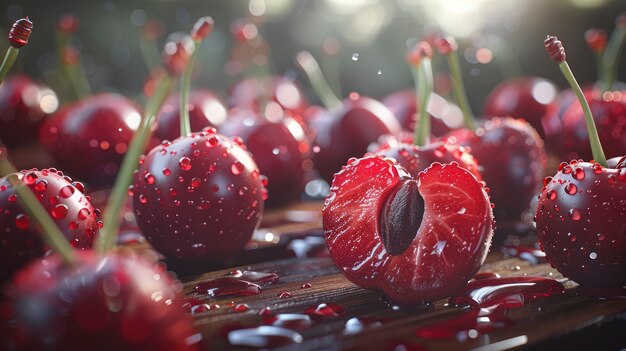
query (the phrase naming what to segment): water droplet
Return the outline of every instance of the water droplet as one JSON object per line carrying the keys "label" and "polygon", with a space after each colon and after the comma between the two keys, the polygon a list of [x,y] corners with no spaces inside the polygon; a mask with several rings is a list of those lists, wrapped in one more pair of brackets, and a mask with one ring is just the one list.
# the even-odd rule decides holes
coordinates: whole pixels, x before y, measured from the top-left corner
{"label": "water droplet", "polygon": [[274,155],[278,155],[280,153],[280,149],[278,148],[273,148],[272,150],[272,154]]}
{"label": "water droplet", "polygon": [[466,212],[466,208],[463,207],[461,208],[457,211],[457,214],[461,214],[461,215],[465,213]]}
{"label": "water droplet", "polygon": [[239,303],[241,304],[238,304],[233,307],[233,311],[239,313],[248,311],[250,309],[248,305],[243,303]]}
{"label": "water droplet", "polygon": [[551,189],[552,190],[548,190],[548,192],[546,194],[547,198],[554,201],[557,197],[557,194],[555,190]]}
{"label": "water droplet", "polygon": [[279,299],[284,299],[293,297],[291,296],[293,295],[289,292],[282,292],[278,295]]}
{"label": "water droplet", "polygon": [[573,179],[582,180],[585,178],[585,173],[583,169],[581,168],[575,168],[572,174]]}
{"label": "water droplet", "polygon": [[239,175],[245,170],[245,166],[239,161],[235,161],[232,165],[231,168],[231,172],[235,175]]}
{"label": "water droplet", "polygon": [[147,197],[146,199],[145,195],[141,194],[139,196],[139,201],[142,205],[143,204],[147,203]]}
{"label": "water droplet", "polygon": [[377,73],[378,75],[382,75],[382,70],[378,70]]}
{"label": "water droplet", "polygon": [[146,173],[145,177],[144,175],[144,179],[149,185],[154,184],[155,180],[155,177],[150,173]]}
{"label": "water droplet", "polygon": [[63,204],[58,204],[51,210],[51,214],[54,219],[62,219],[66,217],[68,213],[68,209],[67,205]]}
{"label": "water droplet", "polygon": [[13,203],[17,201],[17,195],[15,194],[10,195],[7,199],[9,201],[7,202]]}
{"label": "water droplet", "polygon": [[181,157],[179,160],[179,165],[181,169],[187,171],[191,169],[192,168],[191,161],[188,157]]}
{"label": "water droplet", "polygon": [[568,183],[564,188],[566,193],[572,195],[576,194],[578,189],[576,185],[572,183]]}
{"label": "water droplet", "polygon": [[15,219],[15,224],[18,229],[25,230],[29,227],[30,223],[30,221],[29,217],[25,214],[18,214]]}
{"label": "water droplet", "polygon": [[569,214],[568,212],[570,218],[573,220],[577,221],[581,219],[581,214],[579,210],[574,208],[572,209],[570,209]]}
{"label": "water droplet", "polygon": [[72,196],[75,190],[74,186],[68,185],[59,190],[59,195],[63,198],[68,198]]}
{"label": "water droplet", "polygon": [[206,145],[209,147],[213,147],[217,145],[219,142],[218,138],[215,136],[211,136],[211,137],[207,139]]}
{"label": "water droplet", "polygon": [[592,251],[589,255],[589,258],[593,260],[595,260],[597,257],[597,253],[593,252]]}
{"label": "water droplet", "polygon": [[312,285],[309,283],[305,283],[301,285],[300,289],[306,289],[311,288]]}
{"label": "water droplet", "polygon": [[79,220],[83,220],[87,218],[89,216],[90,212],[91,211],[87,208],[83,208],[80,210],[79,211],[77,216]]}
{"label": "water droplet", "polygon": [[358,61],[360,57],[359,58],[359,53],[353,53],[352,57],[350,58],[354,61]]}
{"label": "water droplet", "polygon": [[171,172],[169,168],[164,168],[162,171],[163,175],[168,176],[172,173]]}
{"label": "water droplet", "polygon": [[38,175],[36,173],[32,172],[30,172],[23,177],[23,181],[28,185],[33,185],[36,181],[38,179]]}
{"label": "water droplet", "polygon": [[191,186],[195,188],[199,187],[202,183],[202,181],[198,178],[192,178],[191,182]]}

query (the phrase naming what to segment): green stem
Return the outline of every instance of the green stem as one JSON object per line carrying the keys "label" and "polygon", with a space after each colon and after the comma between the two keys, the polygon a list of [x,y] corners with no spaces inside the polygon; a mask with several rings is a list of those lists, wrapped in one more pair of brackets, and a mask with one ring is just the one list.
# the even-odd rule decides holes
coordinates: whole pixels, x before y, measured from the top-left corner
{"label": "green stem", "polygon": [[2,83],[9,71],[13,65],[18,55],[19,51],[20,50],[11,46],[7,49],[7,51],[3,61],[0,67],[0,84],[3,84]]}
{"label": "green stem", "polygon": [[590,108],[586,100],[583,92],[575,78],[569,66],[565,60],[559,64],[559,67],[570,86],[576,95],[583,109],[585,118],[585,122],[588,133],[593,156],[594,160],[603,166],[608,167],[607,161],[604,153],[601,144]]}
{"label": "green stem", "polygon": [[74,249],[70,245],[57,225],[30,189],[12,173],[16,173],[17,171],[8,160],[0,156],[0,176],[10,174],[7,179],[12,185],[17,193],[19,199],[30,216],[39,226],[41,230],[43,238],[47,245],[52,248],[63,258],[66,263],[70,264],[75,261]]}
{"label": "green stem", "polygon": [[105,252],[116,243],[120,225],[122,208],[127,198],[128,188],[131,184],[134,172],[137,167],[138,159],[145,149],[152,132],[151,127],[153,119],[160,108],[167,95],[171,92],[172,86],[172,78],[169,76],[163,76],[157,84],[157,88],[148,102],[143,120],[139,128],[132,137],[128,150],[124,158],[109,199],[103,218],[104,225],[100,239],[97,243],[97,247],[100,252]]}
{"label": "green stem", "polygon": [[469,104],[462,77],[460,63],[457,51],[452,51],[446,56],[451,73],[453,82],[453,88],[455,99],[459,106],[462,112],[465,126],[472,131],[476,130],[477,126]]}
{"label": "green stem", "polygon": [[193,68],[201,41],[199,40],[194,40],[194,50],[185,69],[182,74],[180,80],[180,132],[183,137],[188,135],[191,131],[189,111],[188,105],[189,101],[190,84]]}
{"label": "green stem", "polygon": [[603,56],[602,64],[604,67],[606,77],[604,83],[604,87],[605,91],[611,91],[613,84],[617,78],[618,60],[626,39],[626,27],[617,27],[610,38]]}
{"label": "green stem", "polygon": [[297,62],[300,66],[309,80],[317,96],[328,110],[332,110],[341,106],[342,106],[342,103],[336,95],[335,95],[325,79],[317,62],[309,52],[301,52],[298,56]]}
{"label": "green stem", "polygon": [[76,97],[79,101],[91,94],[91,89],[82,66],[80,62],[76,64],[69,64],[65,57],[65,51],[69,44],[69,34],[60,31],[57,36],[57,51],[59,64],[61,65],[68,79]]}
{"label": "green stem", "polygon": [[423,146],[428,144],[430,135],[431,125],[430,116],[427,111],[428,104],[433,87],[433,79],[431,63],[431,59],[425,56],[421,61],[419,66],[412,68],[412,71],[416,87],[417,98],[420,111],[419,112],[419,124],[415,127],[414,134],[414,143],[419,146]]}

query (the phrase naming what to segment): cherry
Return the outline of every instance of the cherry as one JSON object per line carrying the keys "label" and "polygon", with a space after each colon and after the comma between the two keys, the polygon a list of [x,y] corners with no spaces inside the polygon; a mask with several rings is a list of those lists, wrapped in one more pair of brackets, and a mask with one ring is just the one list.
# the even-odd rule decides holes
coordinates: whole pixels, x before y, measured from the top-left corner
{"label": "cherry", "polygon": [[300,124],[292,117],[288,111],[283,111],[277,104],[273,105],[268,104],[264,115],[250,111],[244,111],[237,109],[231,111],[229,118],[220,128],[220,133],[230,137],[240,136],[258,166],[261,173],[268,177],[267,191],[269,195],[265,205],[269,207],[286,204],[291,201],[298,200],[304,186],[306,161],[311,162],[308,157],[310,146],[304,130]]}
{"label": "cherry", "polygon": [[242,80],[237,83],[231,88],[229,98],[229,106],[234,107],[246,108],[255,111],[261,110],[261,101],[264,99],[276,102],[285,110],[289,111],[301,116],[304,115],[308,105],[305,95],[295,81],[283,76],[270,76],[261,78],[250,78]]}
{"label": "cherry", "polygon": [[626,231],[626,155],[607,161],[596,128],[592,112],[567,63],[565,51],[561,42],[555,36],[548,36],[544,44],[552,59],[559,64],[560,68],[582,106],[594,161],[586,162],[574,160],[568,163],[562,162],[555,176],[546,178],[539,200],[536,218],[539,241],[548,261],[565,276],[589,289],[622,289],[626,284],[626,241],[623,236]]}
{"label": "cherry", "polygon": [[298,63],[309,78],[318,95],[326,106],[327,110],[319,110],[317,115],[307,120],[314,133],[314,153],[313,161],[316,169],[325,180],[330,181],[333,175],[349,158],[363,155],[367,150],[369,144],[376,141],[381,135],[399,133],[401,127],[391,111],[380,102],[371,98],[365,97],[354,92],[341,102],[331,91],[323,77],[317,63],[311,54],[307,52],[300,52],[297,59]]}
{"label": "cherry", "polygon": [[75,253],[74,263],[68,264],[55,254],[37,261],[17,273],[13,282],[6,291],[5,310],[11,311],[4,322],[12,321],[7,327],[10,339],[2,342],[7,349],[45,350],[198,350],[201,336],[195,332],[189,317],[185,314],[178,296],[181,286],[170,277],[169,273],[130,253],[99,255],[92,251]]}
{"label": "cherry", "polygon": [[42,121],[58,108],[58,100],[56,94],[48,87],[42,83],[32,81],[30,78],[24,75],[14,75],[5,80],[0,87],[0,138],[5,146],[10,147],[30,142],[36,138],[37,132],[37,127]]}
{"label": "cherry", "polygon": [[529,209],[531,200],[540,187],[547,158],[543,141],[533,127],[524,120],[507,117],[494,117],[485,121],[482,125],[477,125],[470,110],[462,81],[459,60],[457,54],[458,45],[453,37],[440,37],[434,41],[436,46],[440,53],[446,56],[453,78],[456,98],[463,113],[466,129],[457,129],[444,136],[461,145],[468,146],[479,165],[485,182],[489,185],[491,198],[495,205],[494,213],[501,226],[511,224],[515,226],[522,220],[523,214]]}
{"label": "cherry", "polygon": [[485,116],[494,117],[492,116],[521,118],[525,119],[530,125],[534,127],[542,138],[545,138],[544,126],[547,122],[543,120],[547,114],[551,104],[556,101],[558,90],[557,85],[547,79],[536,77],[518,77],[502,82],[492,90],[486,99],[483,112]]}
{"label": "cherry", "polygon": [[361,159],[351,159],[334,178],[323,211],[323,223],[325,235],[331,258],[350,281],[364,288],[381,291],[391,300],[397,303],[416,304],[445,297],[460,289],[478,270],[485,258],[490,244],[493,226],[493,217],[488,197],[482,184],[468,171],[454,163],[443,165],[435,162],[415,178],[392,159],[381,156],[369,156]]}
{"label": "cherry", "polygon": [[[205,89],[197,89],[190,92],[189,100],[189,114],[192,131],[197,132],[201,131],[204,127],[218,127],[227,119],[227,111],[225,105],[219,97],[214,93]],[[156,126],[153,133],[154,137],[159,140],[172,140],[178,137],[178,129],[180,118],[180,99],[178,94],[171,94],[164,103],[159,113],[156,118]]]}
{"label": "cherry", "polygon": [[99,211],[92,206],[89,200],[84,194],[84,186],[79,182],[74,182],[60,171],[53,169],[44,169],[40,171],[34,169],[8,175],[0,179],[0,228],[2,228],[0,235],[0,282],[8,279],[17,270],[33,259],[44,255],[48,249],[42,238],[41,230],[36,223],[32,222],[21,201],[21,197],[17,194],[15,188],[10,181],[10,177],[16,177],[30,188],[72,246],[83,249],[91,248],[99,230]]}
{"label": "cherry", "polygon": [[108,184],[112,183],[127,149],[130,138],[141,122],[141,115],[135,104],[128,99],[120,95],[109,93],[103,93],[92,96],[63,108],[43,124],[40,131],[40,142],[50,150],[60,165],[70,173],[88,181],[98,184]]}

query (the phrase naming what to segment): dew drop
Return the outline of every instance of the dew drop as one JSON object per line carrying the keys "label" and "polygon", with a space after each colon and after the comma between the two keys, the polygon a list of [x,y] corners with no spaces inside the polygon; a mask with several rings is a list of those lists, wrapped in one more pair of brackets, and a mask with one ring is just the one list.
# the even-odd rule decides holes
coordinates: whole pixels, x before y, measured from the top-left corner
{"label": "dew drop", "polygon": [[179,165],[181,169],[186,171],[190,170],[192,166],[191,164],[191,160],[187,157],[181,157],[179,160]]}
{"label": "dew drop", "polygon": [[573,179],[582,180],[585,178],[585,173],[583,169],[581,168],[575,168],[572,174]]}
{"label": "dew drop", "polygon": [[162,171],[163,175],[168,176],[172,173],[171,172],[169,168],[164,168]]}
{"label": "dew drop", "polygon": [[68,198],[72,196],[75,191],[75,189],[73,186],[69,185],[67,185],[59,190],[59,195],[63,198]]}
{"label": "dew drop", "polygon": [[564,188],[566,193],[572,195],[576,194],[578,189],[576,185],[572,183],[568,183]]}
{"label": "dew drop", "polygon": [[551,190],[553,189],[549,190],[546,194],[547,198],[551,200],[556,200],[557,195],[555,190]]}
{"label": "dew drop", "polygon": [[595,260],[597,258],[597,254],[595,252],[591,252],[589,255],[589,258],[593,260]]}
{"label": "dew drop", "polygon": [[195,188],[199,187],[201,185],[202,181],[198,178],[192,178],[191,182],[191,186]]}
{"label": "dew drop", "polygon": [[359,53],[353,53],[352,57],[350,58],[354,61],[358,61],[360,57],[359,58]]}
{"label": "dew drop", "polygon": [[145,195],[141,194],[139,196],[139,201],[142,205],[143,204],[147,203],[147,197],[146,199]]}
{"label": "dew drop", "polygon": [[29,217],[25,214],[18,214],[15,219],[15,224],[18,229],[25,230],[29,227],[30,223],[30,221]]}
{"label": "dew drop", "polygon": [[36,173],[32,172],[30,172],[23,177],[23,181],[28,185],[33,185],[36,181],[38,179],[38,175]]}
{"label": "dew drop", "polygon": [[573,220],[578,221],[581,219],[581,214],[579,210],[574,208],[572,209],[570,209],[569,214],[568,212],[570,218]]}
{"label": "dew drop", "polygon": [[231,172],[235,175],[239,175],[245,170],[245,166],[239,161],[235,161],[232,165],[231,168]]}
{"label": "dew drop", "polygon": [[67,205],[63,204],[58,204],[51,210],[51,214],[54,219],[62,219],[66,217],[68,213],[68,209]]}
{"label": "dew drop", "polygon": [[155,180],[155,177],[150,173],[146,173],[146,176],[145,174],[144,179],[147,183],[151,185],[154,184]]}
{"label": "dew drop", "polygon": [[87,218],[89,216],[90,212],[91,211],[87,208],[82,208],[78,213],[77,217],[78,217],[79,220],[83,220]]}

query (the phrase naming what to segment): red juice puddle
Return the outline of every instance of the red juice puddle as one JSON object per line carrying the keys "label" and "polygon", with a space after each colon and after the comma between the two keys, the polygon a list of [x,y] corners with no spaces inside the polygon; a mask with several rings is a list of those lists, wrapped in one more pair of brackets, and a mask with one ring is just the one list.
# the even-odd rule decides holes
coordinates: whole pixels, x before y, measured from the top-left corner
{"label": "red juice puddle", "polygon": [[510,277],[508,278],[490,278],[475,280],[467,284],[461,293],[450,298],[449,303],[455,306],[467,305],[469,309],[461,315],[451,319],[419,328],[416,332],[416,336],[426,339],[445,339],[454,338],[462,342],[470,338],[475,338],[480,334],[488,333],[496,329],[505,327],[513,323],[507,316],[509,310],[521,307],[535,299],[562,294],[565,290],[561,283],[552,279],[537,277]]}
{"label": "red juice puddle", "polygon": [[220,308],[219,304],[207,303],[202,301],[194,298],[188,298],[183,301],[182,307],[185,311],[192,314],[201,313]]}
{"label": "red juice puddle", "polygon": [[251,271],[243,270],[245,271],[237,270],[232,270],[226,277],[242,280],[261,285],[268,284],[273,284],[279,281],[279,275],[275,273],[267,273]]}
{"label": "red juice puddle", "polygon": [[344,313],[345,309],[341,306],[337,304],[333,303],[321,303],[317,305],[308,307],[303,312],[308,315],[313,319],[322,319],[332,317],[339,317]]}
{"label": "red juice puddle", "polygon": [[223,277],[199,283],[194,287],[195,291],[201,294],[206,294],[213,298],[218,298],[228,296],[247,296],[260,294],[263,291],[259,285],[243,280],[233,278]]}
{"label": "red juice puddle", "polygon": [[303,342],[303,337],[297,332],[289,329],[273,326],[261,326],[253,328],[238,329],[228,332],[227,337],[229,343],[234,346],[240,346],[256,348],[271,349],[288,345],[299,344]]}
{"label": "red juice puddle", "polygon": [[362,317],[354,317],[346,321],[344,325],[344,329],[343,334],[346,335],[354,335],[362,332],[368,330],[373,329],[379,327],[383,325],[383,321],[377,319]]}
{"label": "red juice puddle", "polygon": [[533,265],[546,262],[546,256],[544,252],[540,250],[538,243],[536,243],[531,246],[525,246],[517,244],[513,242],[507,242],[501,247],[501,251],[505,257],[515,257],[525,261]]}

